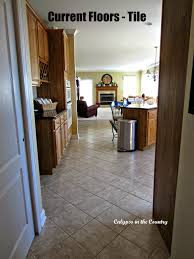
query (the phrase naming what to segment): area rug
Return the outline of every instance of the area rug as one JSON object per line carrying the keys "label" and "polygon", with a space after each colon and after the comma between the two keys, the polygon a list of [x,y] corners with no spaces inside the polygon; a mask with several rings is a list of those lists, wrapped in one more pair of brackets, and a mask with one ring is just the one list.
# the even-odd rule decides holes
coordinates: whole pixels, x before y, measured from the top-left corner
{"label": "area rug", "polygon": [[99,107],[98,109],[98,113],[97,117],[94,116],[89,118],[85,118],[79,117],[78,120],[110,120],[112,119],[112,115],[110,107]]}

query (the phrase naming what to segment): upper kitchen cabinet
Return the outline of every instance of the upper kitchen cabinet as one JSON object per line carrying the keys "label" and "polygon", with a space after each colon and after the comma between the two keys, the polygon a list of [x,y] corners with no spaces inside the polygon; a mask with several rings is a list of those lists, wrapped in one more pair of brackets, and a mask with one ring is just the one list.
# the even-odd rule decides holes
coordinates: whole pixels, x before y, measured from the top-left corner
{"label": "upper kitchen cabinet", "polygon": [[45,95],[48,88],[50,92],[49,92],[52,99],[58,102],[57,111],[60,112],[66,109],[66,81],[68,78],[68,73],[69,63],[68,56],[69,58],[68,49],[68,38],[63,29],[48,29],[49,51],[49,82],[50,82],[49,86],[45,90]]}
{"label": "upper kitchen cabinet", "polygon": [[45,54],[45,61],[47,61],[48,63],[49,59],[49,55],[48,40],[48,36],[47,31],[44,31],[44,40]]}
{"label": "upper kitchen cabinet", "polygon": [[46,29],[44,28],[42,24],[38,21],[37,23],[38,37],[38,52],[40,60],[45,63],[48,63],[49,56],[48,51],[48,37]]}
{"label": "upper kitchen cabinet", "polygon": [[38,51],[37,32],[37,20],[36,18],[29,8],[27,6],[27,15],[28,27],[29,39],[30,55],[31,65],[31,69],[32,85],[37,86],[39,83],[39,68]]}
{"label": "upper kitchen cabinet", "polygon": [[28,27],[29,39],[30,55],[31,67],[32,85],[35,86],[41,86],[42,84],[49,83],[49,77],[48,79],[49,69],[48,63],[49,57],[48,40],[47,29],[31,7],[27,2],[27,13]]}
{"label": "upper kitchen cabinet", "polygon": [[69,67],[69,55],[68,42],[68,38],[66,34],[64,32],[64,70],[67,74],[68,73]]}

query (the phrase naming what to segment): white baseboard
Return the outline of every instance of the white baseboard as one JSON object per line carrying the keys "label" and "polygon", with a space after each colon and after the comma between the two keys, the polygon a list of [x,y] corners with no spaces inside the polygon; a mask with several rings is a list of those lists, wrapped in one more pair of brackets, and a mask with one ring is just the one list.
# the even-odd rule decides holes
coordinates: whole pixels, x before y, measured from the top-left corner
{"label": "white baseboard", "polygon": [[41,227],[43,227],[45,223],[46,219],[46,216],[45,211],[43,208],[40,216],[41,220]]}

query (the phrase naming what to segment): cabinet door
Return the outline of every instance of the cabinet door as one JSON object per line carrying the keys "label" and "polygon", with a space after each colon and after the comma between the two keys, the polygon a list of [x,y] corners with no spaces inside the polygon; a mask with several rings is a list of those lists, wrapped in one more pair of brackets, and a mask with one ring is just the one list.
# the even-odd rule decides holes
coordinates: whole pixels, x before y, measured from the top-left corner
{"label": "cabinet door", "polygon": [[68,42],[68,38],[65,34],[64,37],[64,68],[65,72],[68,72],[69,68],[69,53]]}
{"label": "cabinet door", "polygon": [[45,58],[44,56],[46,62],[47,61],[49,60],[49,56],[48,43],[48,37],[47,32],[48,31],[44,30],[44,54]]}
{"label": "cabinet door", "polygon": [[149,119],[148,122],[148,145],[151,145],[156,143],[156,135],[157,125],[157,121],[154,117],[153,119]]}
{"label": "cabinet door", "polygon": [[67,147],[68,143],[68,130],[67,119],[64,124],[65,140],[65,147]]}
{"label": "cabinet door", "polygon": [[65,145],[65,127],[63,123],[61,126],[61,153],[63,154],[64,153]]}
{"label": "cabinet door", "polygon": [[38,53],[40,58],[44,61],[45,59],[45,50],[44,43],[45,39],[44,41],[45,35],[44,37],[45,31],[42,25],[38,22],[37,21],[38,35]]}
{"label": "cabinet door", "polygon": [[60,127],[56,130],[55,134],[56,146],[57,161],[57,163],[59,163],[62,155],[61,152],[61,127]]}
{"label": "cabinet door", "polygon": [[38,85],[39,81],[39,73],[38,54],[38,50],[37,31],[37,21],[35,17],[29,9],[27,6],[27,12],[28,28],[29,40],[30,54],[31,68],[32,84],[34,85]]}

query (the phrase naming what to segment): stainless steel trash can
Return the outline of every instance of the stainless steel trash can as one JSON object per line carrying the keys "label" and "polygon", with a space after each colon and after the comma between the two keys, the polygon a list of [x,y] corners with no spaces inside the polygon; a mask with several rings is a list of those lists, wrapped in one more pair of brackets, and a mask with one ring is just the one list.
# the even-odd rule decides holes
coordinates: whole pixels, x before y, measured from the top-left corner
{"label": "stainless steel trash can", "polygon": [[121,152],[126,151],[135,151],[136,149],[136,134],[137,120],[130,120],[122,119],[118,121],[118,133],[117,146],[117,150]]}

